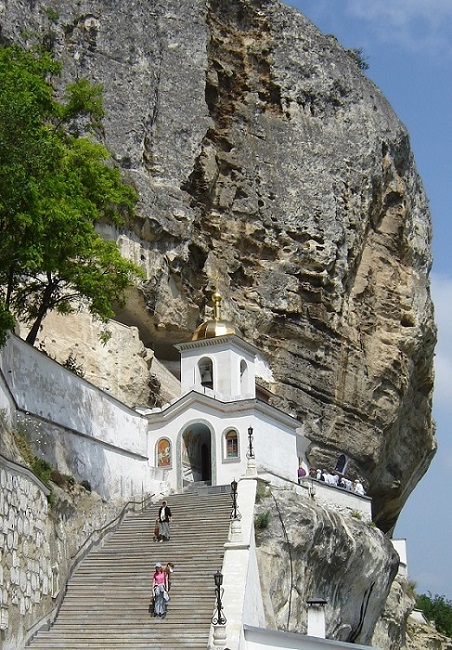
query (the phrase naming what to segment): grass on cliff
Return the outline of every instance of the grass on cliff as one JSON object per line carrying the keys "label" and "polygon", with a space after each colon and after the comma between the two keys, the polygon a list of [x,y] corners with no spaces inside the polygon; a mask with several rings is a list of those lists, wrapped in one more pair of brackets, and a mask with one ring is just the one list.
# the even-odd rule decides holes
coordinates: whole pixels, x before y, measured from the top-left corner
{"label": "grass on cliff", "polygon": [[266,513],[261,513],[256,515],[254,520],[255,530],[258,531],[268,528],[270,521],[271,517],[271,513],[268,511],[264,512]]}
{"label": "grass on cliff", "polygon": [[69,490],[75,484],[75,480],[72,476],[61,473],[47,461],[34,455],[30,445],[25,436],[21,433],[17,431],[12,431],[13,438],[19,452],[24,462],[32,471],[36,476],[50,491],[48,499],[51,506],[54,501],[52,483],[63,489]]}

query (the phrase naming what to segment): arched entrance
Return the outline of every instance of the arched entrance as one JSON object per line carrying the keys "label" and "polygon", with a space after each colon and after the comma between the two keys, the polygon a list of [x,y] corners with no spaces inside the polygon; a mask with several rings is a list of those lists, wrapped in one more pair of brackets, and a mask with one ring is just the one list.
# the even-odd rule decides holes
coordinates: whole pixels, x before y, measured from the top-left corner
{"label": "arched entrance", "polygon": [[210,485],[212,481],[211,431],[204,423],[192,423],[183,431],[181,442],[181,456],[182,478],[183,488],[194,482],[203,482]]}

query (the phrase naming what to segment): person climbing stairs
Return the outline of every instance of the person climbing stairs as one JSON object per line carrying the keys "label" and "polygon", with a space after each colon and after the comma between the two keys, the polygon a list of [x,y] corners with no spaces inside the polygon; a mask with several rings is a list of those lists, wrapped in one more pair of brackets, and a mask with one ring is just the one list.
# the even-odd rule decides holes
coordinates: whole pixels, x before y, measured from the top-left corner
{"label": "person climbing stairs", "polygon": [[[230,494],[204,494],[192,492],[167,497],[173,516],[170,540],[161,544],[153,541],[154,526],[158,503],[140,513],[129,516],[101,547],[92,551],[78,567],[68,583],[66,595],[54,624],[49,631],[40,630],[27,646],[33,649],[96,650],[121,650],[189,648],[193,650],[206,650],[208,643],[210,624],[215,604],[214,573],[223,566],[224,544],[228,540],[231,506]],[[154,617],[149,608],[152,589],[152,576],[156,562],[175,563],[167,615],[164,619]]]}

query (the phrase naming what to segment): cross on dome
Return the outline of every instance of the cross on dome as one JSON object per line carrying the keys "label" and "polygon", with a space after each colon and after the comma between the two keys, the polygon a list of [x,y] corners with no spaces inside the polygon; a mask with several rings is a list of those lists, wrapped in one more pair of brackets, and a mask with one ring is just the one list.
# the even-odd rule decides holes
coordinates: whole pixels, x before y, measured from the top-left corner
{"label": "cross on dome", "polygon": [[240,330],[230,321],[222,319],[221,314],[221,306],[222,296],[217,289],[212,295],[212,299],[214,307],[214,318],[204,321],[194,332],[191,340],[194,341],[209,339],[232,334],[242,337]]}

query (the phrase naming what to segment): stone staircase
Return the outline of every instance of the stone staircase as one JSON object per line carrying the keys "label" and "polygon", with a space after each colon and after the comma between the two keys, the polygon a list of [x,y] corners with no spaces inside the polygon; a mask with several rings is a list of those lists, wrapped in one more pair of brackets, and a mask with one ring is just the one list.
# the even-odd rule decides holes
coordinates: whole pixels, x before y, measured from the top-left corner
{"label": "stone staircase", "polygon": [[[160,543],[153,542],[154,525],[159,503],[151,509],[128,517],[117,531],[111,535],[102,547],[91,552],[79,566],[69,582],[67,592],[56,621],[49,631],[40,630],[27,647],[51,650],[57,649],[74,650],[164,649],[189,648],[193,650],[207,650],[210,622],[215,604],[215,589],[213,575],[222,565],[224,550],[223,545],[227,541],[231,508],[230,494],[189,494],[169,496],[168,502],[173,514],[171,541]],[[156,561],[175,562],[167,618],[155,618],[148,611],[154,567]]]}

